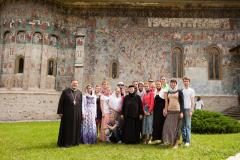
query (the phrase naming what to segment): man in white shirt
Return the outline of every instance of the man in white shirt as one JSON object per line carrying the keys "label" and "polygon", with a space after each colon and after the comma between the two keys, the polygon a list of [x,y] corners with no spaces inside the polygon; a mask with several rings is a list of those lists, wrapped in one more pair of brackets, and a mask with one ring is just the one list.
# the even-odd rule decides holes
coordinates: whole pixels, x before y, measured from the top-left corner
{"label": "man in white shirt", "polygon": [[192,88],[188,87],[190,86],[190,79],[188,77],[184,77],[183,79],[184,87],[182,91],[184,96],[184,113],[182,129],[182,138],[184,145],[188,147],[190,145],[191,133],[191,119],[193,111],[195,106],[194,103],[195,92]]}

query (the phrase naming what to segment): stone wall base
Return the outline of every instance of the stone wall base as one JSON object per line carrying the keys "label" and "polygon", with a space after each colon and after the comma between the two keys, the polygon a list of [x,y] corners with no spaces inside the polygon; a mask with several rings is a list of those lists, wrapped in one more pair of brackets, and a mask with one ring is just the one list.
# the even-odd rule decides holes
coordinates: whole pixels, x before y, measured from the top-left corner
{"label": "stone wall base", "polygon": [[218,112],[223,112],[225,110],[234,106],[238,106],[239,105],[238,102],[238,96],[222,95],[220,96],[201,96],[202,99],[204,103],[204,109],[206,110]]}
{"label": "stone wall base", "polygon": [[12,121],[33,120],[56,120],[57,118],[57,107],[60,94],[60,92],[58,92],[52,91],[51,93],[47,93],[41,92],[43,93],[35,92],[20,92],[14,93],[8,92],[0,92],[0,121]]}
{"label": "stone wall base", "polygon": [[[56,91],[44,92],[34,92],[14,91],[0,91],[0,121],[23,121],[28,120],[26,121],[39,120],[57,120],[57,109],[59,98],[61,93]],[[203,101],[205,105],[205,109],[211,111],[221,112],[233,106],[238,106],[238,101],[237,96],[227,96],[221,95],[223,96],[201,96]]]}

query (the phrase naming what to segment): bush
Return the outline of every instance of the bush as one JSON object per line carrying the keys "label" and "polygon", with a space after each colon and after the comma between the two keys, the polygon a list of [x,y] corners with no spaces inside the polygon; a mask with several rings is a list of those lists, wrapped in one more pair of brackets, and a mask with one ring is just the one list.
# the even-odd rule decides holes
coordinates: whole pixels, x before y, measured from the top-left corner
{"label": "bush", "polygon": [[236,120],[230,117],[224,115],[220,113],[213,112],[202,110],[196,110],[193,115],[192,120],[192,132],[195,133],[202,133],[200,134],[207,133],[236,133],[240,132],[240,123]]}

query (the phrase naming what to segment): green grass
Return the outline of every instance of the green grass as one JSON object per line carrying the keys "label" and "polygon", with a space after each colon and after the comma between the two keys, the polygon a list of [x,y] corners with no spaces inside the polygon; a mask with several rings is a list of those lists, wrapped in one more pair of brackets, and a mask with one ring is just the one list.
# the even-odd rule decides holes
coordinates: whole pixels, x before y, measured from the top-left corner
{"label": "green grass", "polygon": [[76,160],[84,159],[82,160],[104,160],[111,159],[115,160],[122,159],[136,159],[151,160],[156,159],[173,160],[193,160],[202,159],[206,160],[208,159],[215,160],[225,159],[230,156],[235,154],[240,151],[240,134],[229,134],[207,135],[198,135],[196,134],[192,135],[192,142],[189,148],[180,147],[177,149],[173,149],[166,147],[155,145],[145,145],[141,144],[137,145],[113,144],[105,144],[101,143],[94,145],[81,145],[70,148],[57,148],[56,143],[58,134],[59,122],[28,122],[24,123],[0,123],[0,159],[3,160]]}

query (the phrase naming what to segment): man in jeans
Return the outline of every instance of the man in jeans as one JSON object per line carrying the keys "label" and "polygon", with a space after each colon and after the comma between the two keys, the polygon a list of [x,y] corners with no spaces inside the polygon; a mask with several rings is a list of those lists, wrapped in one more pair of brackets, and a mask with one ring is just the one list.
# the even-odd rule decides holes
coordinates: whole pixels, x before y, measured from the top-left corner
{"label": "man in jeans", "polygon": [[190,79],[188,77],[184,77],[183,79],[184,87],[182,91],[184,96],[184,112],[182,128],[182,138],[184,145],[184,146],[188,147],[190,145],[191,133],[191,119],[195,104],[194,106],[194,102],[195,92],[192,88],[188,87],[190,86]]}

